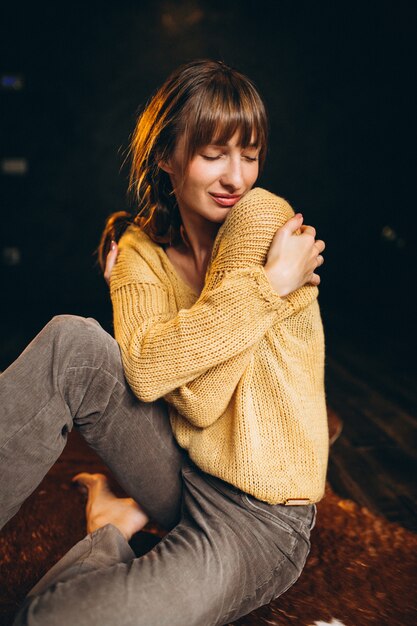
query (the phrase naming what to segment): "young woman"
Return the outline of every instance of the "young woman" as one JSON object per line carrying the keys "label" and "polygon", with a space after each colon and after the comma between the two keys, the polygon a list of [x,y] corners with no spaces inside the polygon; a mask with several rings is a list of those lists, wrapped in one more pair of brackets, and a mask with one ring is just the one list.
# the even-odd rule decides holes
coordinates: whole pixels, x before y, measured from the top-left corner
{"label": "young woman", "polygon": [[[264,106],[253,84],[242,74],[217,61],[195,61],[176,70],[145,107],[133,135],[131,186],[138,200],[136,216],[117,215],[110,219],[102,239],[100,257],[111,288],[116,342],[93,320],[68,315],[55,317],[1,377],[1,493],[3,523],[13,515],[59,455],[74,424],[105,461],[130,498],[116,499],[102,475],[81,474],[75,478],[88,487],[87,534],[31,591],[14,624],[101,626],[224,625],[283,594],[300,576],[310,549],[310,532],[315,522],[316,504],[324,494],[328,449],[328,437],[324,387],[324,337],[317,300],[319,277],[313,272],[323,261],[324,244],[283,199],[254,186],[266,155],[267,124]],[[147,556],[136,558],[127,541],[152,518],[170,532]],[[123,232],[118,245],[109,243]]]}

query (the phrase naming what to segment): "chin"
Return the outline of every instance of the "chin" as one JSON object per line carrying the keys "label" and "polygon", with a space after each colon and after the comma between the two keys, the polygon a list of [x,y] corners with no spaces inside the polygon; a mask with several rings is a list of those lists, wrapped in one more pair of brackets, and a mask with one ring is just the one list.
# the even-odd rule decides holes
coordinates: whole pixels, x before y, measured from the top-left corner
{"label": "chin", "polygon": [[226,209],[224,209],[221,214],[212,216],[209,221],[213,222],[214,223],[218,223],[220,224],[224,222],[230,210],[230,208]]}

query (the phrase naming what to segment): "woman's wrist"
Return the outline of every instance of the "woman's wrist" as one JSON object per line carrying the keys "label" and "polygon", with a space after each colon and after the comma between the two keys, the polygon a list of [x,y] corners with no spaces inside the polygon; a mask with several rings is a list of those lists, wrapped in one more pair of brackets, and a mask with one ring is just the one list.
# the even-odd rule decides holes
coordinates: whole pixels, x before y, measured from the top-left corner
{"label": "woman's wrist", "polygon": [[273,269],[266,263],[263,268],[267,278],[270,284],[272,289],[282,298],[286,298],[291,291],[288,287],[283,283],[278,286],[276,284],[276,280],[274,280],[275,276],[274,277]]}

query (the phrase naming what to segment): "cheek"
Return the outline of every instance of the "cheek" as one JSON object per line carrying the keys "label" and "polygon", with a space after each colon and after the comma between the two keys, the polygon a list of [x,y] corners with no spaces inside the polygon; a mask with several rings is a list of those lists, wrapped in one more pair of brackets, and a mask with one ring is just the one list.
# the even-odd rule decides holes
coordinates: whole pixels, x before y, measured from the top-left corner
{"label": "cheek", "polygon": [[247,169],[245,173],[245,180],[246,184],[252,186],[256,181],[258,177],[259,173],[259,167],[257,164],[256,166],[252,166]]}
{"label": "cheek", "polygon": [[215,163],[196,163],[189,169],[189,173],[188,180],[189,188],[204,188],[214,180],[218,175],[219,166],[216,161]]}

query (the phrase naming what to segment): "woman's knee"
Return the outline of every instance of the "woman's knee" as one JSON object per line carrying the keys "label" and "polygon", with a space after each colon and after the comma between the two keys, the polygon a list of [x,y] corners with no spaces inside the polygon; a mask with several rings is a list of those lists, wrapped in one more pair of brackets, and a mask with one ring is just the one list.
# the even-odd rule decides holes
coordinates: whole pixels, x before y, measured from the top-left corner
{"label": "woman's knee", "polygon": [[107,333],[94,318],[86,318],[81,316],[66,314],[59,314],[61,315],[54,316],[45,326],[44,330],[48,331],[63,337],[67,336],[74,340],[77,336],[83,336],[87,334],[90,334],[98,336],[103,335],[103,338]]}
{"label": "woman's knee", "polygon": [[102,328],[100,324],[94,319],[73,315],[64,314],[53,317],[43,329],[42,334],[46,334],[48,340],[53,342],[57,349],[63,354],[70,365],[85,365],[101,363],[116,364],[121,363],[119,347],[114,338]]}
{"label": "woman's knee", "polygon": [[67,333],[72,334],[91,327],[103,330],[99,323],[92,318],[86,318],[81,316],[69,314],[60,314],[51,318],[51,320],[46,324],[45,329],[60,333]]}

